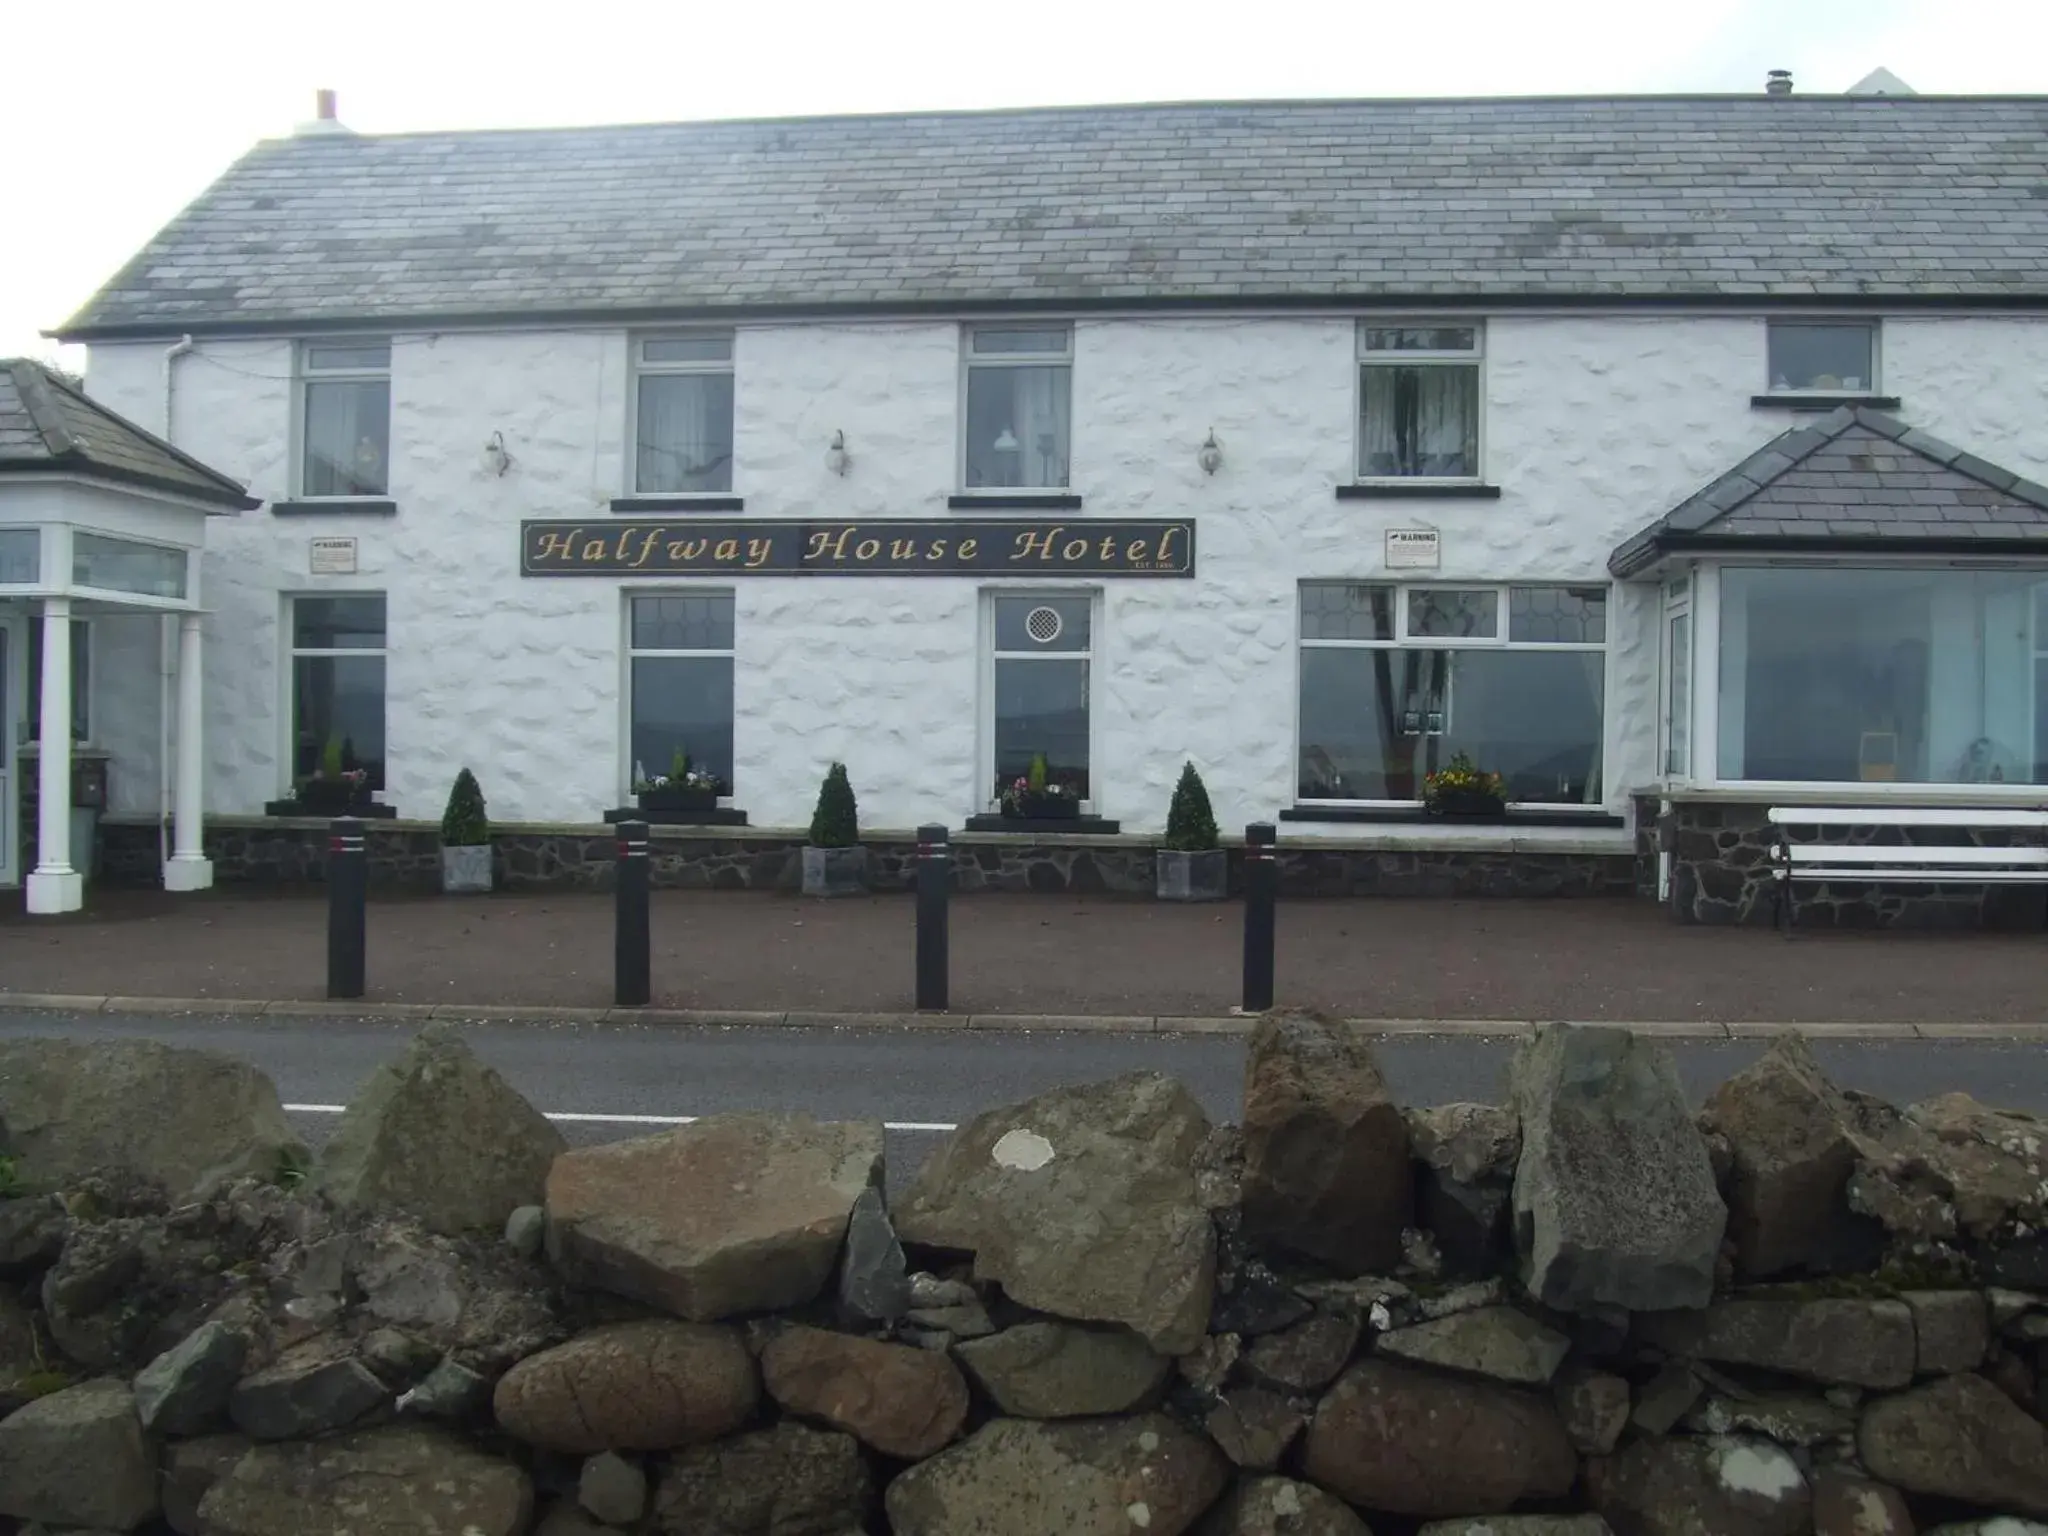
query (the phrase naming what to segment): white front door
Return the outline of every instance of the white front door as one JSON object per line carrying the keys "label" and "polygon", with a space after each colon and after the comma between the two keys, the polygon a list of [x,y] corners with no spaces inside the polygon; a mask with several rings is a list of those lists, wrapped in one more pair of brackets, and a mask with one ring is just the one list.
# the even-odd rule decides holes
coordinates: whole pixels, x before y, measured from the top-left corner
{"label": "white front door", "polygon": [[22,876],[18,866],[18,791],[15,779],[17,745],[15,735],[18,706],[13,689],[18,627],[6,617],[0,615],[0,886],[17,884]]}

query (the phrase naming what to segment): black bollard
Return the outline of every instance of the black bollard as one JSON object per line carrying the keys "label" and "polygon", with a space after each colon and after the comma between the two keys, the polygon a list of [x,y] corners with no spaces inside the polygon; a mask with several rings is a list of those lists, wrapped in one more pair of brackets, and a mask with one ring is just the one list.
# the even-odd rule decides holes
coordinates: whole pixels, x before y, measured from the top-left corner
{"label": "black bollard", "polygon": [[630,821],[618,823],[615,938],[615,1005],[624,1007],[643,1006],[651,1001],[650,866],[649,826],[646,822]]}
{"label": "black bollard", "polygon": [[1242,1011],[1247,1014],[1265,1011],[1273,1007],[1275,976],[1275,936],[1278,871],[1275,855],[1276,827],[1270,823],[1252,823],[1246,827],[1244,857],[1244,897],[1245,901]]}
{"label": "black bollard", "polygon": [[347,817],[332,820],[326,867],[329,903],[327,971],[327,997],[332,1000],[363,998],[366,982],[366,918],[367,864],[364,821]]}
{"label": "black bollard", "polygon": [[920,1011],[945,1011],[948,1006],[949,963],[948,908],[951,862],[948,828],[942,825],[923,825],[917,829],[916,874],[916,1008]]}

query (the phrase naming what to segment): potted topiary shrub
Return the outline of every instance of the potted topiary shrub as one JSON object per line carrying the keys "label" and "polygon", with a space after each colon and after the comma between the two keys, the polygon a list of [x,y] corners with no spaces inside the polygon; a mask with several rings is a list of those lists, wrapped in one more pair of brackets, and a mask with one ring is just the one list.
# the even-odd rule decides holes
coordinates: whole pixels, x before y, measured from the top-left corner
{"label": "potted topiary shrub", "polygon": [[442,886],[445,894],[488,893],[493,887],[492,851],[484,798],[472,772],[465,766],[455,778],[441,823]]}
{"label": "potted topiary shrub", "polygon": [[832,763],[822,783],[806,845],[802,851],[802,892],[808,896],[835,896],[860,894],[865,891],[866,853],[859,843],[857,802],[843,763]]}
{"label": "potted topiary shrub", "polygon": [[1219,846],[1218,831],[1204,783],[1192,762],[1186,762],[1172,796],[1165,838],[1156,855],[1156,892],[1158,899],[1176,901],[1210,901],[1223,899],[1227,889],[1227,856]]}

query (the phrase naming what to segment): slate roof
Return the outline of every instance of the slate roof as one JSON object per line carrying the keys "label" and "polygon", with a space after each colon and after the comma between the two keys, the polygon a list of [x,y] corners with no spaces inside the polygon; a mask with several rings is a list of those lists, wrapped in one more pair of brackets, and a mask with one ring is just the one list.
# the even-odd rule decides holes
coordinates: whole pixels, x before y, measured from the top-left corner
{"label": "slate roof", "polygon": [[241,484],[212,469],[79,392],[43,365],[28,359],[0,360],[0,477],[10,473],[68,473],[171,492],[224,508],[253,509],[262,503],[249,497]]}
{"label": "slate roof", "polygon": [[1758,96],[1192,104],[379,136],[329,133],[261,143],[161,232],[59,334],[70,339],[354,322],[832,310],[1518,298],[1525,300],[2048,299],[2048,98]]}
{"label": "slate roof", "polygon": [[1891,552],[2048,553],[2048,487],[2007,471],[1882,413],[1862,407],[1843,407],[1805,426],[1787,431],[1617,548],[1608,565],[1615,577],[1634,576],[1668,554],[1707,551],[1764,553],[1853,549]]}

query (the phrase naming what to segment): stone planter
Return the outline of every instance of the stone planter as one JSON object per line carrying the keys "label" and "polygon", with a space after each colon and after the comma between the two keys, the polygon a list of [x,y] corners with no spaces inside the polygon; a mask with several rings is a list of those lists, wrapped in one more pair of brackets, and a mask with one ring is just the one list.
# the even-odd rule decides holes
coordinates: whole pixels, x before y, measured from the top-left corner
{"label": "stone planter", "polygon": [[444,894],[470,894],[489,893],[493,887],[493,850],[489,844],[468,846],[444,846],[441,850],[442,886]]}
{"label": "stone planter", "polygon": [[1183,851],[1161,849],[1156,852],[1156,897],[1163,901],[1221,901],[1227,892],[1227,855],[1223,850]]}
{"label": "stone planter", "polygon": [[802,893],[807,896],[843,896],[864,894],[866,890],[867,856],[865,847],[822,848],[806,845],[802,850]]}

